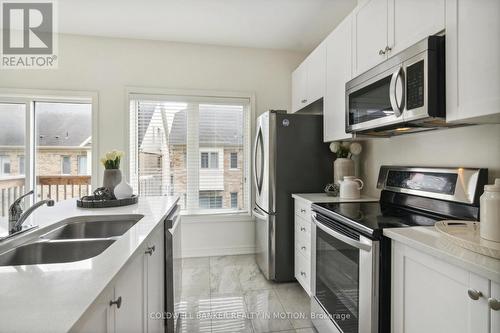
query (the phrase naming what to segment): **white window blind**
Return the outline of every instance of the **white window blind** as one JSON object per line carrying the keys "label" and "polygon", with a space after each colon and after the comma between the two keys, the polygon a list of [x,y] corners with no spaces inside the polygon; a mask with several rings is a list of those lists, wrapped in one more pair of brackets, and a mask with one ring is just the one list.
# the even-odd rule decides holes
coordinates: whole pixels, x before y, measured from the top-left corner
{"label": "white window blind", "polygon": [[[130,159],[131,181],[134,188],[141,196],[179,195],[181,207],[187,212],[202,213],[248,211],[249,186],[247,182],[249,146],[250,99],[194,97],[196,96],[170,96],[130,95]],[[234,154],[241,157],[238,171],[230,170],[232,165],[231,159]],[[234,193],[241,193],[239,205],[234,206],[234,197]]]}

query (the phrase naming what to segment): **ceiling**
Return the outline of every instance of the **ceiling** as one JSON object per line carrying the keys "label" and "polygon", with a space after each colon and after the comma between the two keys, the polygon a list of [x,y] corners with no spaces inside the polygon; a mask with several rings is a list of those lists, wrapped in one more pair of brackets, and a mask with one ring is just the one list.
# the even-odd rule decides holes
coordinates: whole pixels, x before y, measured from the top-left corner
{"label": "ceiling", "polygon": [[58,11],[59,31],[63,33],[84,35],[159,40],[204,44],[246,47],[280,49],[300,51],[310,51],[324,39],[334,28],[355,6],[357,0],[141,0],[58,0]]}

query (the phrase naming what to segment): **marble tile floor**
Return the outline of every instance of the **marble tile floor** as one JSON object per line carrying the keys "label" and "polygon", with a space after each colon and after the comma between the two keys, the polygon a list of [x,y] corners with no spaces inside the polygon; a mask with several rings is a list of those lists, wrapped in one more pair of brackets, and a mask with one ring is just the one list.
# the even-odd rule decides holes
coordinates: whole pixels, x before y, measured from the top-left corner
{"label": "marble tile floor", "polygon": [[267,281],[260,272],[252,254],[233,256],[190,258],[184,259],[183,268],[182,286],[183,292],[177,312],[185,313],[180,331],[188,333],[203,332],[238,332],[259,333],[270,332],[293,333],[316,333],[309,318],[310,308],[309,297],[298,283],[275,283]]}

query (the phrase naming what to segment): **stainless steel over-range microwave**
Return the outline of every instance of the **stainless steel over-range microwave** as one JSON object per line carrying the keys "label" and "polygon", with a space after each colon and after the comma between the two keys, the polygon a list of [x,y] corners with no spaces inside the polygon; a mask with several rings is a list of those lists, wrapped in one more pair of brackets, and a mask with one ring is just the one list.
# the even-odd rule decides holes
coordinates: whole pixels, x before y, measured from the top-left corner
{"label": "stainless steel over-range microwave", "polygon": [[353,79],[346,84],[346,132],[380,135],[392,135],[438,128],[447,126],[445,119],[445,69],[444,36],[430,36]]}

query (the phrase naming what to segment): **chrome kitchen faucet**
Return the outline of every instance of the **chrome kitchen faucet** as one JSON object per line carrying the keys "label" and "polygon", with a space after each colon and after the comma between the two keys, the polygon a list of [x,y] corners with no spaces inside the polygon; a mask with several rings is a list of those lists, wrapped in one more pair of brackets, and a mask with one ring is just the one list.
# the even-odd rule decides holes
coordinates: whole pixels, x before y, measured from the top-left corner
{"label": "chrome kitchen faucet", "polygon": [[40,201],[29,207],[24,213],[21,204],[22,200],[26,197],[34,193],[35,191],[31,190],[14,201],[12,205],[9,208],[9,234],[13,234],[21,231],[23,224],[32,212],[45,204],[50,207],[54,206],[54,200],[50,199]]}

